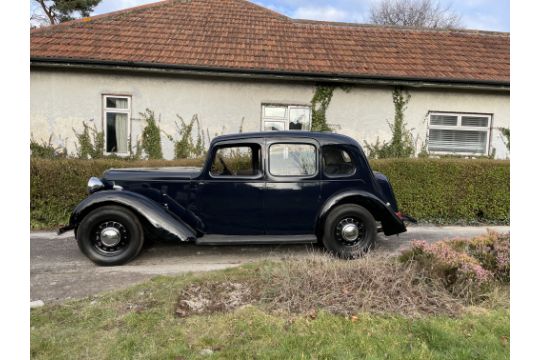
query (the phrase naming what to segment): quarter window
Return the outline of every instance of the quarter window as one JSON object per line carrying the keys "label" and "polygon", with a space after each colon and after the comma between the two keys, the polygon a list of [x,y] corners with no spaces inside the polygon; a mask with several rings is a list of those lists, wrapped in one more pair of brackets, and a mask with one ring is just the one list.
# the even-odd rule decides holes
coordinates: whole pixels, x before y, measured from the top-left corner
{"label": "quarter window", "polygon": [[308,106],[286,105],[271,105],[267,104],[262,106],[262,126],[265,131],[270,131],[275,130],[279,131],[288,130],[304,130],[309,131],[311,128],[311,108]]}
{"label": "quarter window", "polygon": [[210,172],[212,176],[255,176],[261,174],[260,165],[260,145],[244,145],[240,146],[236,145],[234,146],[224,146],[217,149],[213,160]]}
{"label": "quarter window", "polygon": [[269,149],[270,161],[269,167],[271,175],[280,176],[312,176],[316,174],[317,170],[317,165],[316,147],[309,144],[272,144]]}
{"label": "quarter window", "polygon": [[351,175],[355,172],[355,168],[352,162],[351,156],[349,154],[346,150],[338,146],[330,145],[323,147],[322,153],[323,159],[324,173],[328,176],[334,177],[337,176],[347,176]]}
{"label": "quarter window", "polygon": [[121,96],[111,96],[105,95],[103,99],[104,109],[104,124],[105,146],[105,153],[114,153],[120,155],[129,155],[130,150],[128,146],[130,135],[131,101],[131,97]]}
{"label": "quarter window", "polygon": [[429,120],[428,151],[433,152],[465,154],[487,155],[489,141],[491,121],[491,115],[483,114],[470,114],[438,113],[430,113]]}

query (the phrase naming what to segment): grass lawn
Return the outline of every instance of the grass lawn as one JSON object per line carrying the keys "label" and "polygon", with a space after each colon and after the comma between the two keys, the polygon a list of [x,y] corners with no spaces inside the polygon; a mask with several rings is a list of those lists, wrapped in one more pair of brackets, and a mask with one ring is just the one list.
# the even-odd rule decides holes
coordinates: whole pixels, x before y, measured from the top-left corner
{"label": "grass lawn", "polygon": [[[211,273],[173,277],[158,277],[137,286],[91,298],[49,305],[31,311],[31,357],[37,359],[173,359],[225,358],[230,359],[431,359],[509,359],[509,311],[507,305],[466,307],[459,315],[442,315],[408,316],[393,314],[362,312],[351,315],[337,314],[321,309],[305,313],[292,313],[282,309],[270,309],[259,303],[244,305],[228,311],[219,311],[182,317],[175,316],[179,295],[183,289],[194,284],[225,281],[241,282],[250,278],[256,270],[267,265],[259,263]],[[212,350],[211,354],[203,353],[204,348]]]}

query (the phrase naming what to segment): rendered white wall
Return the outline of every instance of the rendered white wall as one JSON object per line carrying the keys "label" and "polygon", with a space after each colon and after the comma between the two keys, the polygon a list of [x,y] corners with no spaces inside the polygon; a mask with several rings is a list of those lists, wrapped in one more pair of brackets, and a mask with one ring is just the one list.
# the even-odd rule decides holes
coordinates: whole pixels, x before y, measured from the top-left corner
{"label": "rendered white wall", "polygon": [[[132,131],[133,145],[140,134],[145,123],[139,114],[149,108],[155,111],[160,120],[160,127],[166,132],[174,136],[176,130],[174,123],[179,115],[187,121],[196,113],[204,130],[208,129],[212,138],[216,133],[234,133],[238,131],[242,118],[245,118],[243,131],[261,131],[261,103],[309,104],[316,88],[310,84],[259,81],[220,80],[214,79],[132,75],[114,75],[65,71],[33,70],[31,72],[31,130],[34,138],[47,140],[52,133],[55,143],[67,147],[70,152],[74,152],[76,141],[73,130],[81,131],[83,121],[96,124],[98,129],[102,129],[102,94],[132,95]],[[354,137],[362,144],[364,140],[373,143],[378,135],[382,140],[389,139],[391,133],[386,122],[393,120],[392,87],[365,87],[352,87],[348,92],[337,88],[327,113],[328,123],[338,125],[338,132]],[[494,114],[492,127],[509,127],[509,95],[502,93],[472,92],[412,89],[410,102],[405,113],[408,126],[414,129],[419,138],[419,144],[424,141],[427,130],[426,115],[428,111],[446,111],[477,112]],[[494,131],[492,135],[492,143],[496,148],[497,157],[507,157],[506,150],[498,132]],[[173,158],[172,143],[162,137],[165,158]]]}

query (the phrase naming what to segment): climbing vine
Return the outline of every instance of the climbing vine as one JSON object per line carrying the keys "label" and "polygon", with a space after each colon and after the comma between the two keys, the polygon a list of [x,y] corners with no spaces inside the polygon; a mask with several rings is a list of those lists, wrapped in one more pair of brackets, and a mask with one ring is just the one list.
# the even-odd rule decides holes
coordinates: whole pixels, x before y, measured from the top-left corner
{"label": "climbing vine", "polygon": [[311,131],[331,131],[331,129],[327,123],[326,116],[326,112],[333,96],[335,88],[334,86],[328,86],[318,85],[316,88],[315,93],[311,101],[312,111],[312,124]]}
{"label": "climbing vine", "polygon": [[147,155],[149,159],[162,159],[163,157],[162,149],[161,144],[161,132],[155,118],[155,113],[148,108],[144,113],[139,113],[145,121],[146,125],[142,133],[141,147]]}
{"label": "climbing vine", "polygon": [[81,159],[93,159],[102,158],[103,156],[105,142],[104,135],[104,131],[98,131],[94,123],[93,128],[88,125],[84,120],[83,122],[83,131],[79,133],[73,129],[74,132],[77,139],[78,144],[76,144],[77,153],[77,157]]}
{"label": "climbing vine", "polygon": [[510,129],[508,128],[501,127],[499,129],[504,138],[504,142],[506,147],[507,147],[507,150],[510,150]]}
{"label": "climbing vine", "polygon": [[411,97],[409,93],[401,88],[397,87],[393,91],[392,96],[395,112],[393,123],[388,123],[392,134],[390,142],[383,141],[381,144],[379,137],[374,144],[369,144],[364,141],[366,149],[370,158],[400,158],[413,156],[415,152],[415,144],[412,130],[408,129],[407,130],[404,113]]}
{"label": "climbing vine", "polygon": [[[192,118],[190,122],[185,122],[181,116],[177,115],[177,117],[180,121],[179,125],[177,121],[175,123],[179,137],[178,141],[171,135],[165,134],[168,139],[174,144],[174,148],[175,158],[178,159],[194,158],[202,156],[206,152],[206,148],[204,134],[200,126],[200,124],[197,113]],[[195,124],[196,126],[195,140],[194,142],[193,132],[195,128]]]}

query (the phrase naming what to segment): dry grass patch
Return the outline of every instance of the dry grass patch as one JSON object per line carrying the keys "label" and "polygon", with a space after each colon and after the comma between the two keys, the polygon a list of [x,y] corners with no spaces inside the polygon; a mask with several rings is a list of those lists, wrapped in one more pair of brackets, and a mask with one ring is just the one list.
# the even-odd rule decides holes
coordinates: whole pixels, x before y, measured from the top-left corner
{"label": "dry grass patch", "polygon": [[[379,314],[396,314],[408,317],[416,317],[435,314],[454,316],[462,313],[466,307],[479,306],[486,308],[504,307],[508,304],[507,278],[492,276],[485,278],[475,275],[471,268],[481,274],[490,271],[483,267],[498,260],[504,270],[509,272],[508,252],[504,249],[509,248],[509,234],[490,233],[470,240],[453,240],[439,242],[428,246],[431,252],[417,246],[405,251],[400,257],[384,255],[371,255],[355,261],[342,261],[330,256],[314,253],[303,259],[289,258],[279,262],[266,262],[252,270],[249,276],[218,281],[201,280],[181,290],[176,307],[176,316],[185,317],[194,314],[205,314],[228,311],[249,304],[258,305],[272,312],[291,314],[315,314],[321,310],[334,314],[349,316],[363,312]],[[456,291],[458,285],[468,291]],[[505,245],[491,247],[492,243]],[[505,251],[494,252],[499,247]],[[484,258],[495,259],[487,262]]]}
{"label": "dry grass patch", "polygon": [[251,277],[239,281],[209,282],[204,281],[187,286],[180,293],[175,311],[178,316],[183,317],[196,314],[204,314],[227,311],[250,304],[259,305],[271,311],[290,314],[312,314],[320,310],[324,310],[334,314],[350,315],[361,312],[401,314],[407,316],[419,316],[433,314],[443,314],[456,315],[463,309],[463,302],[451,296],[442,284],[419,278],[413,267],[401,264],[394,258],[375,256],[366,257],[357,261],[342,261],[323,255],[313,255],[309,258],[300,260],[288,259],[280,263],[268,262],[254,270]]}

